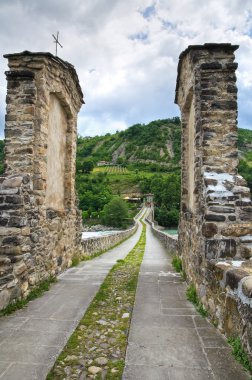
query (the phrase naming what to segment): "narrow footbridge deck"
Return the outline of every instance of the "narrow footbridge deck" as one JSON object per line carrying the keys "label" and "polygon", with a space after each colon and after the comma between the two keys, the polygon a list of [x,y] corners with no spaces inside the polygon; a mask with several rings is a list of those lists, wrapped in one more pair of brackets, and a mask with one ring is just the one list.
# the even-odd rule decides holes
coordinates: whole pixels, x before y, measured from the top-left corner
{"label": "narrow footbridge deck", "polygon": [[[123,378],[125,380],[249,380],[249,376],[232,357],[229,346],[216,329],[196,312],[194,308],[186,299],[185,292],[186,284],[178,274],[172,269],[171,260],[165,249],[156,237],[152,235],[151,228],[147,225],[147,240],[146,249],[139,277],[135,305],[130,329],[125,368]],[[124,258],[138,241],[141,231],[141,226],[135,235],[117,247],[90,261],[81,263],[78,267],[69,269],[60,276],[58,282],[52,286],[51,290],[38,299],[29,303],[27,307],[8,317],[0,318],[0,380],[43,380],[88,307],[107,274],[118,259]]]}

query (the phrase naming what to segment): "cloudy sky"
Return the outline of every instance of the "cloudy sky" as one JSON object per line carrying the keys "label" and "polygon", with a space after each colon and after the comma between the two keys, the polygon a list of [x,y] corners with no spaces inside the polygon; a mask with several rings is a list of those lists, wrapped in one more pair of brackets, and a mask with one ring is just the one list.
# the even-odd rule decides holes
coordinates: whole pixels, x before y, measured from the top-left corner
{"label": "cloudy sky", "polygon": [[[228,42],[241,45],[236,54],[236,59],[239,65],[238,73],[239,105],[239,127],[252,129],[252,0],[210,0],[200,2],[196,0],[0,0],[0,45],[2,54],[19,52],[24,50],[54,52],[55,46],[52,40],[52,33],[60,32],[60,40],[63,46],[58,55],[73,64],[77,70],[86,101],[79,115],[78,130],[81,135],[96,135],[121,130],[135,123],[146,123],[152,120],[170,117],[179,115],[179,109],[174,103],[174,94],[178,56],[189,44],[201,44],[207,42]],[[7,68],[6,60],[0,56],[0,138],[3,137],[6,85],[4,72]]]}

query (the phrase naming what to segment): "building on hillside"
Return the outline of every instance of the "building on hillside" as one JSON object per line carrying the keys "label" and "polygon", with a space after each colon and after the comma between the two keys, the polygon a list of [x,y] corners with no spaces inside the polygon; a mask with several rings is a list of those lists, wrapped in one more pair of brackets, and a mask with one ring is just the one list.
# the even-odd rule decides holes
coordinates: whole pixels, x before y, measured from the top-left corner
{"label": "building on hillside", "polygon": [[123,200],[127,201],[125,202],[136,203],[141,203],[142,199],[140,196],[126,196],[122,198],[124,199]]}
{"label": "building on hillside", "polygon": [[104,166],[108,166],[111,164],[109,162],[105,161],[99,161],[97,164],[98,167]]}

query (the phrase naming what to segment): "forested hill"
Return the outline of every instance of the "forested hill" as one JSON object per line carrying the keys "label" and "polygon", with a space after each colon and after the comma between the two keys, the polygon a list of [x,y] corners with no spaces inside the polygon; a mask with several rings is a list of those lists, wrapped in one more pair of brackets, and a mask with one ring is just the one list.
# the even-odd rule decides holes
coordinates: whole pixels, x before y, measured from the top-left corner
{"label": "forested hill", "polygon": [[[85,137],[78,137],[77,154],[77,170],[82,168],[83,161],[90,159],[96,164],[100,161],[105,161],[115,164],[123,164],[123,166],[130,166],[134,169],[143,169],[153,171],[171,171],[179,168],[180,162],[180,144],[181,136],[180,119],[177,117],[169,119],[159,120],[153,121],[148,124],[137,124],[130,127],[124,131],[117,132],[114,134],[106,134],[105,136]],[[238,129],[238,147],[240,154],[242,169],[251,172],[252,162],[252,130]],[[4,143],[0,139],[0,175],[3,171],[3,153]]]}
{"label": "forested hill", "polygon": [[[132,197],[143,197],[150,192],[154,195],[155,209],[155,218],[161,226],[177,226],[179,217],[180,199],[180,184],[181,130],[179,117],[170,119],[154,121],[148,124],[137,124],[123,131],[96,137],[78,137],[77,150],[76,185],[83,217],[84,223],[99,223],[110,201],[119,196],[124,199]],[[252,130],[238,129],[238,145],[240,161],[239,172],[247,181],[252,191]],[[0,175],[3,171],[3,141],[0,140]],[[131,203],[130,207],[133,215],[135,205]],[[105,161],[105,166],[100,167],[101,161]]]}
{"label": "forested hill", "polygon": [[169,119],[153,121],[147,125],[143,124],[137,124],[132,126],[124,131],[117,132],[114,134],[106,134],[105,136],[87,137],[78,137],[77,155],[78,159],[77,166],[80,166],[83,159],[90,158],[96,163],[100,161],[106,161],[115,164],[120,164],[129,165],[141,168],[146,166],[155,170],[155,167],[161,167],[165,168],[178,166],[180,161],[180,140],[181,136],[180,125],[180,119],[176,117]]}

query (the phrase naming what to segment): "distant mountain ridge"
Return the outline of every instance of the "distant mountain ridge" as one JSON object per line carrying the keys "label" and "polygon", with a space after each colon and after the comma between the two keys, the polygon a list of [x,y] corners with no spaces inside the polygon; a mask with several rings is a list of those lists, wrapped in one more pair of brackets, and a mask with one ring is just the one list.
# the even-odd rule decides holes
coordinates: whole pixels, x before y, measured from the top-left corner
{"label": "distant mountain ridge", "polygon": [[[80,166],[82,159],[91,158],[96,164],[100,161],[106,161],[115,164],[122,164],[129,165],[143,169],[143,166],[153,168],[153,167],[166,169],[170,171],[174,168],[179,168],[180,164],[181,150],[181,130],[179,116],[173,118],[153,121],[148,124],[136,124],[123,131],[117,132],[113,134],[106,134],[105,136],[83,137],[78,137],[77,154],[77,160]],[[252,149],[252,130],[242,129],[238,129],[238,144],[239,156],[246,161],[250,161],[248,154]]]}
{"label": "distant mountain ridge", "polygon": [[[136,124],[123,131],[117,132],[113,134],[106,134],[105,136],[85,137],[78,136],[77,149],[77,170],[82,164],[83,160],[88,159],[92,159],[96,165],[100,161],[107,161],[116,164],[120,164],[133,167],[134,169],[138,168],[153,171],[171,171],[180,167],[181,147],[181,130],[179,116],[173,118],[153,121],[148,124]],[[238,148],[240,158],[247,164],[252,167],[252,130],[242,129],[238,129]],[[3,141],[0,140],[0,174],[3,173],[3,152],[4,146]]]}
{"label": "distant mountain ridge", "polygon": [[138,165],[156,165],[170,168],[179,166],[181,152],[180,151],[180,143],[181,135],[180,120],[177,116],[173,118],[153,121],[148,124],[137,124],[132,126],[124,131],[117,132],[114,134],[106,134],[105,136],[83,137],[78,137],[77,153],[78,159],[92,158],[95,163],[102,161],[107,161],[116,164],[123,164],[127,165],[131,164]]}

